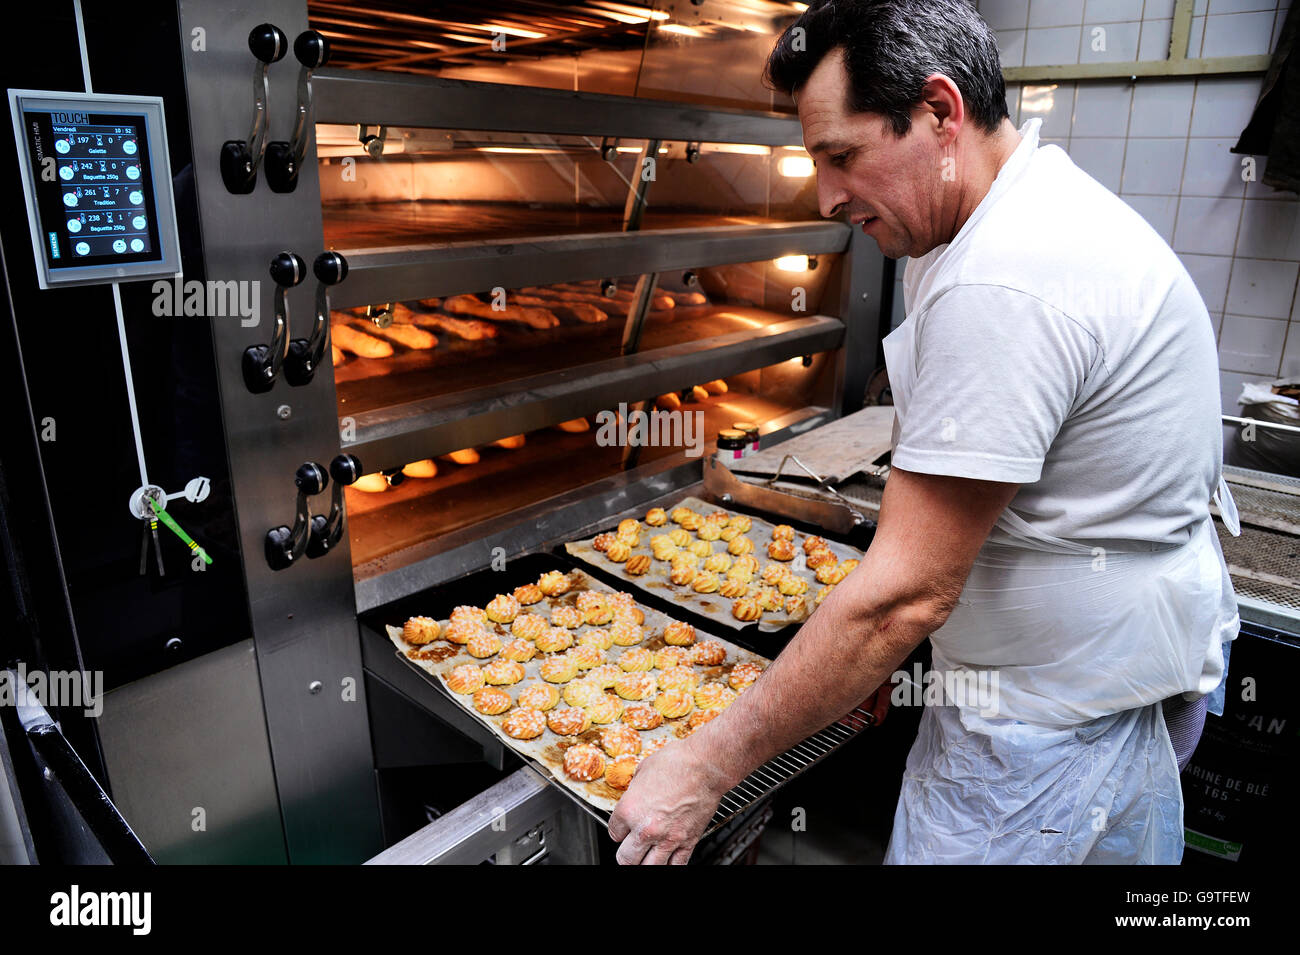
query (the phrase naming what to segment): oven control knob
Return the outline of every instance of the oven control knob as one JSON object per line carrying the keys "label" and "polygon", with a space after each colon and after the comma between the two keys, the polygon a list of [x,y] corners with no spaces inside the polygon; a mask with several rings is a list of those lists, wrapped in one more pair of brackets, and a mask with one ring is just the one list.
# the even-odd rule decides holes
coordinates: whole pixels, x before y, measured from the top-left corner
{"label": "oven control knob", "polygon": [[267,72],[270,65],[284,57],[289,47],[286,35],[277,26],[264,22],[253,29],[248,36],[248,46],[254,57],[254,97],[252,125],[245,139],[226,140],[222,145],[219,157],[219,168],[225,187],[233,194],[250,194],[255,188],[258,169],[265,157],[269,127],[269,85]]}
{"label": "oven control knob", "polygon": [[286,34],[272,23],[263,23],[253,28],[248,37],[248,47],[256,59],[262,63],[269,65],[282,59],[289,49],[289,45]]}
{"label": "oven control knob", "polygon": [[318,280],[324,284],[332,286],[341,282],[346,278],[348,271],[348,264],[346,258],[338,252],[332,251],[321,252],[313,264],[313,271]]}
{"label": "oven control knob", "polygon": [[307,556],[314,559],[331,552],[342,538],[345,524],[344,499],[343,487],[353,484],[362,474],[362,464],[356,456],[344,453],[335,457],[330,463],[330,476],[334,479],[331,507],[328,517],[321,515],[313,516],[311,524],[311,538],[307,548]]}
{"label": "oven control knob", "polygon": [[270,567],[275,570],[281,570],[290,566],[307,551],[317,519],[313,518],[309,509],[308,498],[323,491],[329,479],[325,468],[318,463],[308,461],[296,470],[294,482],[297,489],[294,523],[292,527],[284,525],[273,528],[267,532],[264,543],[264,553]]}
{"label": "oven control knob", "polygon": [[303,67],[309,70],[313,70],[322,66],[328,59],[330,48],[328,40],[319,32],[312,30],[306,30],[295,39],[293,46],[295,56]]}
{"label": "oven control knob", "polygon": [[306,274],[306,265],[303,259],[295,253],[289,252],[281,252],[272,259],[270,266],[270,274],[275,283],[283,289],[295,287],[302,282]]}
{"label": "oven control knob", "polygon": [[315,372],[321,365],[328,340],[330,307],[327,289],[346,278],[348,270],[347,260],[342,254],[334,251],[324,251],[313,262],[313,272],[318,281],[315,298],[315,320],[310,337],[293,339],[290,344],[288,355],[285,360],[285,378],[291,386],[297,387],[309,384],[312,380]]}
{"label": "oven control knob", "polygon": [[337,486],[347,486],[353,484],[362,474],[361,463],[355,455],[347,454],[340,454],[334,458],[330,465],[330,476],[335,482]]}

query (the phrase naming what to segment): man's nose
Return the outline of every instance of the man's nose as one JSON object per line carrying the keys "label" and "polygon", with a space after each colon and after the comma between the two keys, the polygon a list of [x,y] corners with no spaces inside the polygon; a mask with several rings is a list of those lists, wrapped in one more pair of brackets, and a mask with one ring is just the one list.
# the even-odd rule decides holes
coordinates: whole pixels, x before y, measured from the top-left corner
{"label": "man's nose", "polygon": [[835,217],[852,197],[834,172],[824,172],[819,170],[817,174],[817,183],[819,210],[822,216],[828,218]]}

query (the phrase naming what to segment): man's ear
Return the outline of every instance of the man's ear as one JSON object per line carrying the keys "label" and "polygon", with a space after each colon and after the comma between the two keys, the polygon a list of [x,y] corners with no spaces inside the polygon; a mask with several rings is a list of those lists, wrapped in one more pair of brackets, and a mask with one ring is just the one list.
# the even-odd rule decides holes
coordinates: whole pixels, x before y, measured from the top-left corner
{"label": "man's ear", "polygon": [[964,101],[960,91],[952,80],[944,74],[936,73],[927,77],[922,90],[922,104],[933,117],[940,146],[945,147],[952,144],[964,124]]}

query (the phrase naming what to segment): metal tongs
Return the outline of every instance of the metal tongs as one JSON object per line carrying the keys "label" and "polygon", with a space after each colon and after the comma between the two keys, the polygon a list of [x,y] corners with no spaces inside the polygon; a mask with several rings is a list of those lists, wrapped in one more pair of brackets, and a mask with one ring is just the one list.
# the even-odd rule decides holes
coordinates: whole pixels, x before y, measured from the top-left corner
{"label": "metal tongs", "polygon": [[722,503],[741,503],[769,513],[784,515],[810,525],[821,527],[832,533],[847,534],[868,521],[861,511],[795,458],[796,463],[811,475],[841,503],[796,496],[768,486],[777,478],[761,483],[751,483],[740,480],[715,456],[704,459],[704,488]]}
{"label": "metal tongs", "polygon": [[[783,457],[774,475],[761,483],[766,486],[772,486],[780,479],[786,463],[792,461],[810,477],[816,482],[818,486],[842,502],[859,524],[867,519],[853,503],[842,495],[824,479],[801,461],[796,455],[787,453]],[[888,465],[880,468],[873,468],[875,477],[883,471],[887,473]]]}

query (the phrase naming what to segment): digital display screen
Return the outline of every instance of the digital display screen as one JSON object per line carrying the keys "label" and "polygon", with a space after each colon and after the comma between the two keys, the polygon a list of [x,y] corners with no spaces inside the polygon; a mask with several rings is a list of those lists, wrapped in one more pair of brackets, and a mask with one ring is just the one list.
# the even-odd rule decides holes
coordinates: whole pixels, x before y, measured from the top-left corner
{"label": "digital display screen", "polygon": [[35,110],[28,108],[22,114],[45,262],[52,273],[60,269],[159,261],[165,258],[159,242],[157,205],[150,158],[147,116],[142,113],[97,112],[66,109]]}

